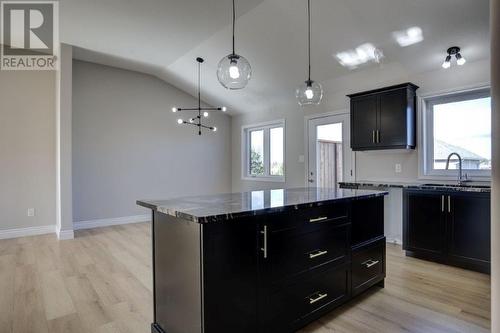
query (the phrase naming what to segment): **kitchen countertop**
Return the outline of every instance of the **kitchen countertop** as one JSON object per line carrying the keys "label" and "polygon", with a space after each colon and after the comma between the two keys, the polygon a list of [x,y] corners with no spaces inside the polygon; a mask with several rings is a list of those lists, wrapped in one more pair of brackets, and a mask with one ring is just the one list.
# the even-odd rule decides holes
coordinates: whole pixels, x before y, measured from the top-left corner
{"label": "kitchen countertop", "polygon": [[230,220],[240,217],[261,215],[278,212],[291,211],[311,207],[315,207],[333,203],[387,195],[387,191],[348,189],[316,188],[293,188],[289,189],[280,189],[224,194],[198,196],[167,200],[137,200],[138,205],[169,215],[200,223],[204,223]]}
{"label": "kitchen countertop", "polygon": [[393,181],[389,182],[365,181],[358,181],[354,182],[343,182],[339,183],[341,188],[360,189],[376,189],[399,188],[413,189],[432,190],[461,191],[459,192],[478,192],[491,193],[491,188],[489,185],[479,184],[471,182],[461,186],[456,184],[436,183],[401,182]]}

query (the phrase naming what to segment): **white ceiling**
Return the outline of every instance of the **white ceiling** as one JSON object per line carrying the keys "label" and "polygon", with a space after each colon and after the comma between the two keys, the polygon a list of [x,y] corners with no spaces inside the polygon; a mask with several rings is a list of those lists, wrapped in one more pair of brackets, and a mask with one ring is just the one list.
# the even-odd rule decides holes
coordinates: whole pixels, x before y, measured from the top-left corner
{"label": "white ceiling", "polygon": [[[227,105],[233,114],[295,105],[295,87],[306,78],[307,59],[306,44],[306,0],[237,0],[238,13],[236,51],[248,59],[253,67],[253,77],[246,89],[239,91],[226,91],[217,81],[215,72],[218,61],[231,50],[231,0],[61,0],[61,41],[76,46],[75,58],[135,70],[152,74],[192,94],[196,92],[196,76],[195,57],[202,56],[207,60],[203,68],[203,100],[214,105]],[[336,94],[346,82],[360,82],[368,80],[374,75],[391,77],[404,76],[438,70],[449,46],[457,45],[462,47],[464,57],[471,63],[489,58],[489,0],[312,0],[313,27],[312,32],[312,78],[322,83],[327,94]],[[381,64],[369,64],[353,70],[342,67],[335,58],[336,53],[354,48],[368,42],[383,50],[385,57]],[[393,32],[405,29],[418,25],[423,31],[424,41],[404,48],[400,47],[392,37]]]}

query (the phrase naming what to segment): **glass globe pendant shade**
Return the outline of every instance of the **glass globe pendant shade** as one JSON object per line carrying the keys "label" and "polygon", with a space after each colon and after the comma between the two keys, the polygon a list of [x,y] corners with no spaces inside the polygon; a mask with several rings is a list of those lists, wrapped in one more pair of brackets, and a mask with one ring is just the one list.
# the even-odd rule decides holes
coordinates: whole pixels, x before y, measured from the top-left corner
{"label": "glass globe pendant shade", "polygon": [[314,81],[305,81],[296,91],[296,97],[298,102],[300,106],[311,105],[320,105],[323,95],[323,90],[321,84]]}
{"label": "glass globe pendant shade", "polygon": [[236,90],[244,88],[248,83],[250,79],[252,74],[252,70],[250,65],[248,61],[242,56],[234,54],[231,54],[221,59],[218,65],[217,74],[218,79],[221,84],[226,88],[232,90]]}

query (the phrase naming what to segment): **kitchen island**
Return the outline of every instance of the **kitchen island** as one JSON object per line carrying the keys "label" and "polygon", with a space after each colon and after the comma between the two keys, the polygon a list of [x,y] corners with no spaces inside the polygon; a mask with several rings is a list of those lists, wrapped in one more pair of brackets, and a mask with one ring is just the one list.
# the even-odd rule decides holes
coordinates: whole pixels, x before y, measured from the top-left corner
{"label": "kitchen island", "polygon": [[340,189],[298,188],[271,190],[204,196],[158,201],[137,201],[139,205],[152,210],[154,312],[153,333],[272,332],[292,332],[304,326],[375,285],[383,287],[385,275],[385,242],[383,224],[383,198],[388,192],[362,190]]}

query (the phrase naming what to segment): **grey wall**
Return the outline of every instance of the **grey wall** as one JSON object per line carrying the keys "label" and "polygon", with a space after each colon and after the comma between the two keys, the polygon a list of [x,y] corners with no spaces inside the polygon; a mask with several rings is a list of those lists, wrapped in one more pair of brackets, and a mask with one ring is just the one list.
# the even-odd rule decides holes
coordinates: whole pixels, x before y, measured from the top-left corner
{"label": "grey wall", "polygon": [[231,118],[219,113],[211,119],[218,129],[216,133],[208,133],[198,136],[194,128],[177,125],[176,120],[180,115],[171,112],[171,106],[196,106],[197,100],[176,88],[148,75],[85,62],[74,61],[73,74],[73,201],[74,221],[84,221],[146,214],[147,210],[137,207],[135,203],[136,199],[147,199],[176,197],[190,195],[229,192],[231,188]]}
{"label": "grey wall", "polygon": [[[349,100],[345,95],[352,93],[409,81],[420,86],[419,95],[432,94],[450,90],[467,88],[490,83],[489,61],[470,63],[460,68],[456,66],[446,71],[441,68],[439,63],[435,66],[440,68],[433,72],[410,76],[396,76],[389,79],[375,75],[371,76],[371,81],[365,80],[368,75],[360,76],[360,80],[346,80],[342,90],[330,91],[325,91],[325,105],[303,109],[297,106],[276,106],[271,109],[254,114],[244,114],[233,117],[232,128],[232,140],[233,168],[232,185],[233,191],[248,190],[258,188],[305,186],[305,163],[299,162],[299,156],[305,154],[304,141],[304,116],[322,112],[349,112]],[[286,184],[243,181],[241,177],[241,126],[276,119],[286,119]],[[418,149],[414,151],[392,151],[364,152],[356,153],[356,179],[361,180],[389,180],[412,181],[416,180],[418,176]],[[402,163],[402,173],[395,173],[395,163]],[[385,73],[382,68],[379,73]]]}
{"label": "grey wall", "polygon": [[[0,99],[1,103],[0,112],[0,230],[41,226],[55,225],[55,79],[55,72],[49,71],[0,71]],[[35,208],[35,217],[27,217],[27,208]]]}

